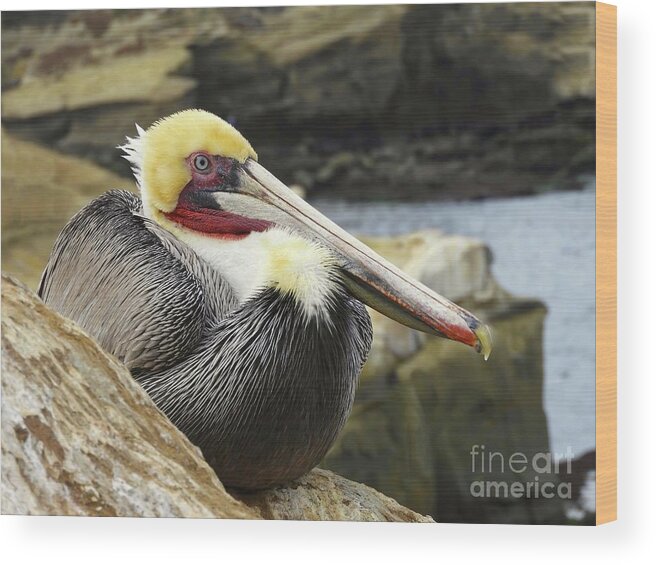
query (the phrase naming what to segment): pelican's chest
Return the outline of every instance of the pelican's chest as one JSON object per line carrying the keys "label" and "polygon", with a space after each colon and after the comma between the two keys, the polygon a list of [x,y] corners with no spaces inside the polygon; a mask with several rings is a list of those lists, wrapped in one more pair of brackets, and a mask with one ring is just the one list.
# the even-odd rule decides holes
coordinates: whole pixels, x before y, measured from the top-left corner
{"label": "pelican's chest", "polygon": [[371,322],[364,306],[337,286],[325,312],[310,316],[291,293],[271,288],[264,290],[221,324],[216,339],[205,351],[204,378],[196,380],[193,388],[177,386],[180,396],[175,404],[168,401],[158,404],[181,430],[199,447],[222,481],[231,486],[246,488],[262,488],[295,479],[314,467],[330,448],[351,412],[360,371],[368,353],[371,341]]}

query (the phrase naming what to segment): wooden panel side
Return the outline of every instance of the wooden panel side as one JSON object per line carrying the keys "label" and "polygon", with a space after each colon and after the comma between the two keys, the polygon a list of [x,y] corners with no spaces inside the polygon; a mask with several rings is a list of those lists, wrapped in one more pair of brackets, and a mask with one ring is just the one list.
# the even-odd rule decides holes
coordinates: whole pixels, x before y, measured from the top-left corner
{"label": "wooden panel side", "polygon": [[617,209],[617,11],[615,6],[596,2],[596,9],[596,455],[596,519],[598,524],[615,520],[617,516],[617,357],[616,351],[617,337],[616,325],[617,265],[616,217]]}

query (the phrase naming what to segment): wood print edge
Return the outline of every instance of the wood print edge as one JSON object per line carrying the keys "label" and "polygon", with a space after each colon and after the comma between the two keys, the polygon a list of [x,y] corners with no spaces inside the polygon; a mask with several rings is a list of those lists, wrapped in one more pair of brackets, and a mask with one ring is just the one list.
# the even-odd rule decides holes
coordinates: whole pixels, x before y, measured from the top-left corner
{"label": "wood print edge", "polygon": [[596,476],[596,523],[601,524],[615,520],[617,516],[617,333],[616,327],[617,251],[616,231],[617,199],[617,10],[615,6],[596,2],[596,208]]}

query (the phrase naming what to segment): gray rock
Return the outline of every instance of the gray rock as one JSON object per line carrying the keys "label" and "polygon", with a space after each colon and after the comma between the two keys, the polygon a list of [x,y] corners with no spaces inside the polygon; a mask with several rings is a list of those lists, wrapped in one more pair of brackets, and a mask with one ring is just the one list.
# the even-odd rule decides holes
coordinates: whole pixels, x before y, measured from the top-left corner
{"label": "gray rock", "polygon": [[294,484],[288,487],[246,495],[240,495],[241,500],[253,508],[257,508],[265,519],[304,520],[339,520],[401,522],[434,522],[430,516],[423,516],[400,505],[396,501],[377,492],[369,487],[346,479],[326,470],[316,469]]}
{"label": "gray rock", "polygon": [[[520,451],[530,459],[534,454],[550,451],[547,421],[543,408],[543,331],[546,309],[540,302],[511,296],[498,285],[491,272],[491,255],[483,243],[469,238],[447,235],[433,229],[392,238],[367,238],[365,242],[425,284],[466,306],[491,327],[494,347],[487,363],[463,345],[420,334],[372,312],[375,338],[370,356],[365,365],[354,411],[338,441],[323,462],[323,466],[387,493],[419,513],[438,514],[440,521],[459,522],[533,523],[538,515],[541,523],[563,523],[564,507],[558,499],[496,498],[474,498],[469,490],[474,480],[508,480],[510,475],[497,472],[484,475],[472,472],[470,451],[475,444],[509,456]],[[530,471],[512,480],[533,481]],[[542,479],[558,481],[557,477],[543,475]]]}
{"label": "gray rock", "polygon": [[65,12],[43,18],[12,16],[3,25],[3,71],[2,116],[5,126],[21,136],[88,158],[127,176],[130,171],[113,148],[134,130],[133,122],[146,126],[156,119],[184,107],[200,106],[233,121],[253,144],[263,163],[289,183],[301,184],[313,195],[366,199],[475,198],[581,186],[580,175],[594,172],[594,3],[565,2],[549,4],[469,4],[364,6]]}

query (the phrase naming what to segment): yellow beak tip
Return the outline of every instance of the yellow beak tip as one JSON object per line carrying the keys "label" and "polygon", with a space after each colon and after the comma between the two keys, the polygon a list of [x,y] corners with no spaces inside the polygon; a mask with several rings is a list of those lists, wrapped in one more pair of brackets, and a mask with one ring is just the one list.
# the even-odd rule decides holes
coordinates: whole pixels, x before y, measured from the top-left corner
{"label": "yellow beak tip", "polygon": [[492,339],[490,330],[487,325],[482,325],[474,330],[474,332],[478,340],[477,351],[483,355],[485,361],[488,360],[492,350]]}

